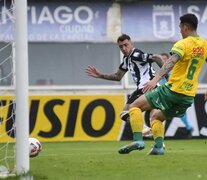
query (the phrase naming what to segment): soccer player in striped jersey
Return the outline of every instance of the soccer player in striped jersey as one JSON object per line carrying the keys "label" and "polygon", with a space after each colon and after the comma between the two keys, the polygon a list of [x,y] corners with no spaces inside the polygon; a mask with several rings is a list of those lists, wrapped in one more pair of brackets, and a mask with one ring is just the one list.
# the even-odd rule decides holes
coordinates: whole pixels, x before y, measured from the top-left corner
{"label": "soccer player in striped jersey", "polygon": [[[136,99],[141,95],[143,94],[142,88],[143,88],[145,83],[154,78],[155,74],[155,72],[152,66],[152,62],[156,62],[160,68],[163,64],[163,62],[160,55],[155,55],[147,53],[145,53],[142,51],[134,47],[134,46],[129,35],[124,34],[117,38],[117,43],[120,49],[124,56],[123,57],[122,62],[119,67],[117,71],[117,72],[110,74],[105,74],[101,73],[98,69],[92,66],[88,66],[86,70],[86,73],[90,76],[96,78],[106,79],[107,80],[120,81],[128,70],[130,72],[137,87],[137,88],[129,97],[124,107],[122,112],[120,114],[120,118],[125,121],[128,121],[129,117],[128,111],[129,109],[129,105]],[[147,136],[151,132],[149,127],[145,126],[144,125],[143,134]]]}
{"label": "soccer player in striped jersey", "polygon": [[[148,110],[158,108],[153,113],[151,117],[151,126],[154,138],[155,144],[148,154],[151,155],[163,155],[165,150],[163,147],[164,135],[164,129],[161,121],[167,120],[173,117],[182,117],[185,113],[188,107],[190,107],[194,101],[198,84],[198,76],[205,61],[207,61],[207,41],[198,35],[197,32],[198,18],[193,14],[186,14],[180,17],[180,31],[182,35],[183,39],[176,42],[170,51],[171,55],[169,59],[165,61],[160,71],[152,80],[145,84],[143,88],[144,95],[135,100],[130,106],[130,110],[129,111],[131,124],[133,125],[132,128],[134,135],[134,141],[128,145],[125,146],[119,149],[119,154],[126,154],[134,150],[139,150],[144,149],[144,143],[142,135],[143,119],[142,112]],[[156,85],[161,79],[164,76],[170,72],[172,71],[167,83],[158,87],[154,89]],[[207,91],[205,95],[205,101],[207,97]]]}

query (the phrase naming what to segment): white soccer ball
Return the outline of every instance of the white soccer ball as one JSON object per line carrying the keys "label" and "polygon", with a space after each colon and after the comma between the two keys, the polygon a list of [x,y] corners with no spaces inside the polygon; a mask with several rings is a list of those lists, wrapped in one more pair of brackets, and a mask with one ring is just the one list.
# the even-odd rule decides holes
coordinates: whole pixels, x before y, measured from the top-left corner
{"label": "white soccer ball", "polygon": [[35,138],[29,138],[29,153],[30,157],[34,157],[38,156],[39,152],[42,150],[42,146],[39,140]]}

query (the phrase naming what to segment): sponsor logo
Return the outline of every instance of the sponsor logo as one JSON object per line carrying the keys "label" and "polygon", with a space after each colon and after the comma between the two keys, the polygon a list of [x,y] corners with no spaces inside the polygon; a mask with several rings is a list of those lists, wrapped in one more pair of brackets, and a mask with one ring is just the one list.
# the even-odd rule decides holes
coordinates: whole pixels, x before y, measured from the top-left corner
{"label": "sponsor logo", "polygon": [[174,26],[175,22],[174,18],[173,5],[155,5],[154,4],[152,13],[153,27],[153,32],[154,36],[160,39],[167,39],[174,36],[175,34],[175,28]]}

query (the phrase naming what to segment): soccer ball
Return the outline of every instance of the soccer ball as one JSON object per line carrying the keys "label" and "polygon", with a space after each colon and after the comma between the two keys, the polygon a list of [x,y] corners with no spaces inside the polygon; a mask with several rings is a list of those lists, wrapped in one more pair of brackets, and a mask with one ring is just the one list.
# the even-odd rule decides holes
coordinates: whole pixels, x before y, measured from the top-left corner
{"label": "soccer ball", "polygon": [[30,157],[34,157],[38,156],[39,152],[42,150],[42,146],[39,140],[35,138],[29,138],[29,153]]}

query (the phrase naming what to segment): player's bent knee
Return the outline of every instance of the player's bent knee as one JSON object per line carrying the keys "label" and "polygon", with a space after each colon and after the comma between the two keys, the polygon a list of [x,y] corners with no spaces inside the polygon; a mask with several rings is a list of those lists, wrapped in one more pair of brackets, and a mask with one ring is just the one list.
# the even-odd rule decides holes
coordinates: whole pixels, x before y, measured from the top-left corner
{"label": "player's bent knee", "polygon": [[156,109],[153,109],[150,114],[150,119],[151,123],[153,120],[157,120],[164,121],[165,119],[164,115],[163,114],[160,110]]}

